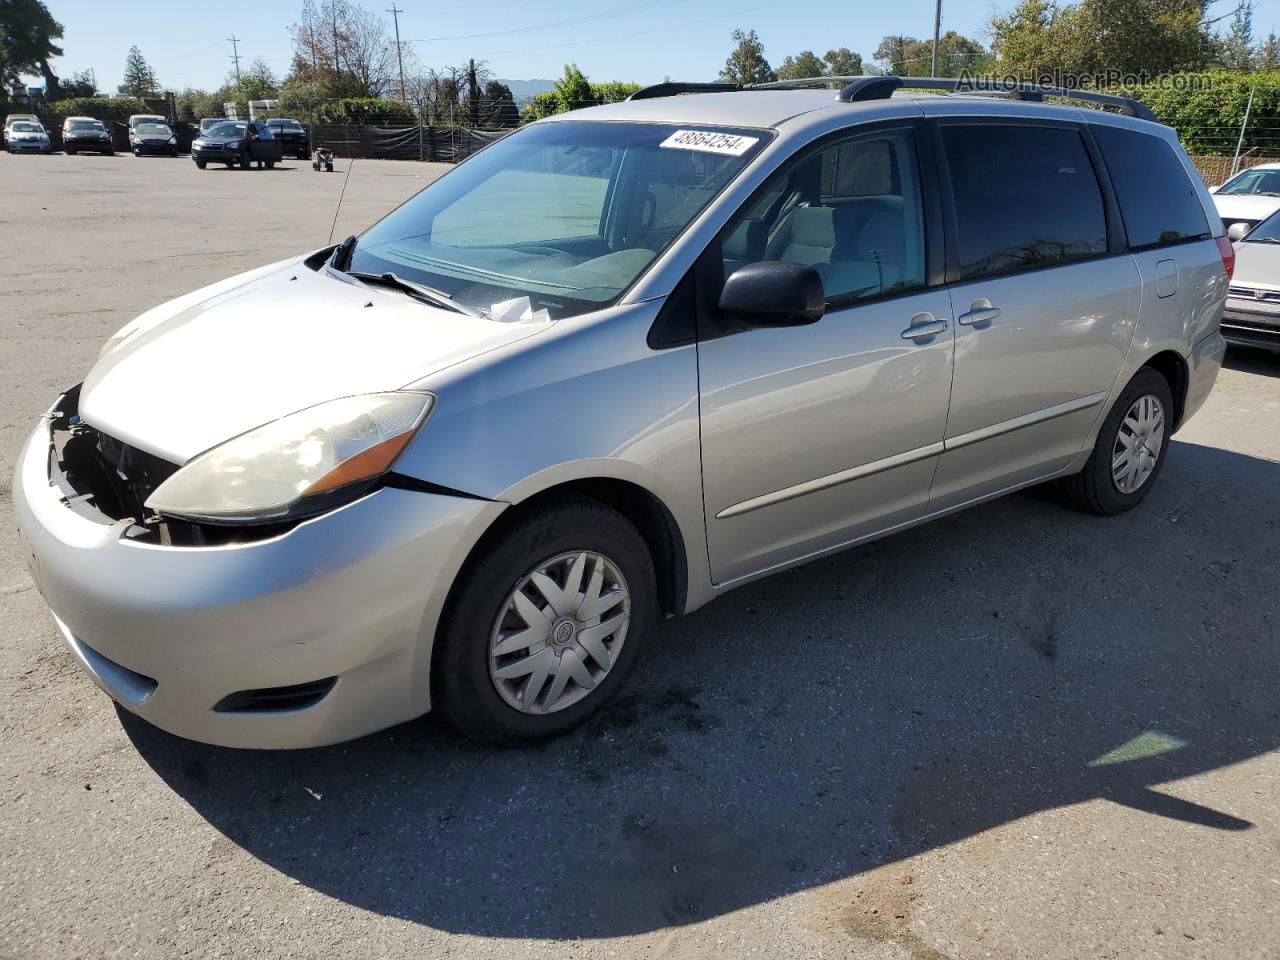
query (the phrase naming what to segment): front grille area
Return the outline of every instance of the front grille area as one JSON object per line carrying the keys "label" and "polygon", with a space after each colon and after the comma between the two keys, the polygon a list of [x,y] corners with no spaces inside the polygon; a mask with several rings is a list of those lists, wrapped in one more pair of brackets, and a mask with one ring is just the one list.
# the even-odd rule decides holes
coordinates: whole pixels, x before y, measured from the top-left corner
{"label": "front grille area", "polygon": [[1280,302],[1280,290],[1272,290],[1233,285],[1228,287],[1228,295],[1234,298],[1267,302]]}
{"label": "front grille area", "polygon": [[141,522],[146,516],[145,501],[158,486],[178,469],[177,465],[128,445],[82,422],[77,411],[79,390],[78,386],[66,395],[50,425],[51,438],[50,479],[62,490],[70,507],[94,512],[114,522],[128,518]]}
{"label": "front grille area", "polygon": [[251,525],[216,525],[158,516],[144,506],[153,491],[181,466],[119,441],[83,422],[78,415],[79,384],[64,395],[50,421],[49,481],[60,489],[69,508],[98,522],[109,523],[129,519],[134,522],[125,535],[133,539],[169,546],[212,546],[251,542],[275,537],[293,527],[297,521]]}

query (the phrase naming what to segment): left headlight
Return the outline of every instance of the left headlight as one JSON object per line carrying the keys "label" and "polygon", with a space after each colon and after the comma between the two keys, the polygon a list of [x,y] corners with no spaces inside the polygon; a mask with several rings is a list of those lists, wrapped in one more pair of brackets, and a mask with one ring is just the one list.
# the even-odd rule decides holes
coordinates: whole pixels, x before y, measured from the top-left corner
{"label": "left headlight", "polygon": [[176,136],[171,136],[168,141],[169,145],[174,145],[177,143]]}
{"label": "left headlight", "polygon": [[144,504],[158,513],[199,521],[252,523],[274,521],[329,506],[340,490],[364,490],[362,482],[374,480],[386,473],[430,414],[435,399],[430,393],[402,391],[349,397],[319,404],[248,431],[194,458],[163,482]]}

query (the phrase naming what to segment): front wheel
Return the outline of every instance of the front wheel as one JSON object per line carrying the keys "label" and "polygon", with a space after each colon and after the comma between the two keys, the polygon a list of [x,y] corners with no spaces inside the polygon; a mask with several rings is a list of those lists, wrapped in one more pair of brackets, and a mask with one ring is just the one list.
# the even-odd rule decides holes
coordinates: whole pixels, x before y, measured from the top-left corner
{"label": "front wheel", "polygon": [[1080,472],[1062,480],[1062,487],[1073,504],[1083,510],[1101,515],[1116,515],[1136,507],[1151,490],[1167,457],[1168,436],[1172,428],[1173,401],[1168,381],[1156,370],[1144,367],[1134,377],[1118,398],[1103,424],[1090,457]]}
{"label": "front wheel", "polygon": [[198,169],[202,170],[206,169],[207,161],[203,160],[196,160],[195,164]]}
{"label": "front wheel", "polygon": [[438,703],[446,717],[466,736],[485,743],[521,744],[553,737],[574,728],[599,708],[620,688],[658,618],[653,563],[643,538],[622,515],[596,500],[574,498],[536,510],[517,522],[464,566],[441,626],[433,670]]}

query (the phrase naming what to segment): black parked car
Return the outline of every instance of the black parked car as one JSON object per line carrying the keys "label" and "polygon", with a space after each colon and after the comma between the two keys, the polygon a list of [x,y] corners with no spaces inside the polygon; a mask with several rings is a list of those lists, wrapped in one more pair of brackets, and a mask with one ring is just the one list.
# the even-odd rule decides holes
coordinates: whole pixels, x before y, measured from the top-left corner
{"label": "black parked car", "polygon": [[254,162],[269,169],[282,159],[281,142],[275,138],[267,124],[261,121],[226,121],[214,126],[192,143],[191,154],[198,169],[205,169],[208,163],[224,163],[228,167],[239,166],[246,170]]}
{"label": "black parked car", "polygon": [[299,160],[309,160],[311,155],[308,131],[297,120],[285,118],[272,118],[266,121],[275,138],[281,142],[283,153],[295,156]]}
{"label": "black parked car", "polygon": [[81,152],[95,152],[110,155],[114,153],[110,134],[102,121],[88,117],[69,117],[64,120],[62,132],[65,153],[71,155]]}

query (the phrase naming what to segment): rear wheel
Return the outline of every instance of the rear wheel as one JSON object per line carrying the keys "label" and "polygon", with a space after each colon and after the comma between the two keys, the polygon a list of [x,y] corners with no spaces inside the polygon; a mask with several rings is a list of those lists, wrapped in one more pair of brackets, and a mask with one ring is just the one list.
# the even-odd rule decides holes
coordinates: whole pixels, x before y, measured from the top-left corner
{"label": "rear wheel", "polygon": [[528,743],[562,734],[579,724],[618,691],[658,618],[653,564],[642,537],[622,515],[597,501],[575,498],[536,510],[519,521],[463,567],[457,590],[441,626],[433,671],[438,703],[446,717],[467,737],[489,743]]}
{"label": "rear wheel", "polygon": [[1143,368],[1133,378],[1117,400],[1103,424],[1090,457],[1080,472],[1061,481],[1061,486],[1073,504],[1081,509],[1101,515],[1116,515],[1137,506],[1151,490],[1166,459],[1168,439],[1172,426],[1173,399],[1168,382],[1156,369]]}

